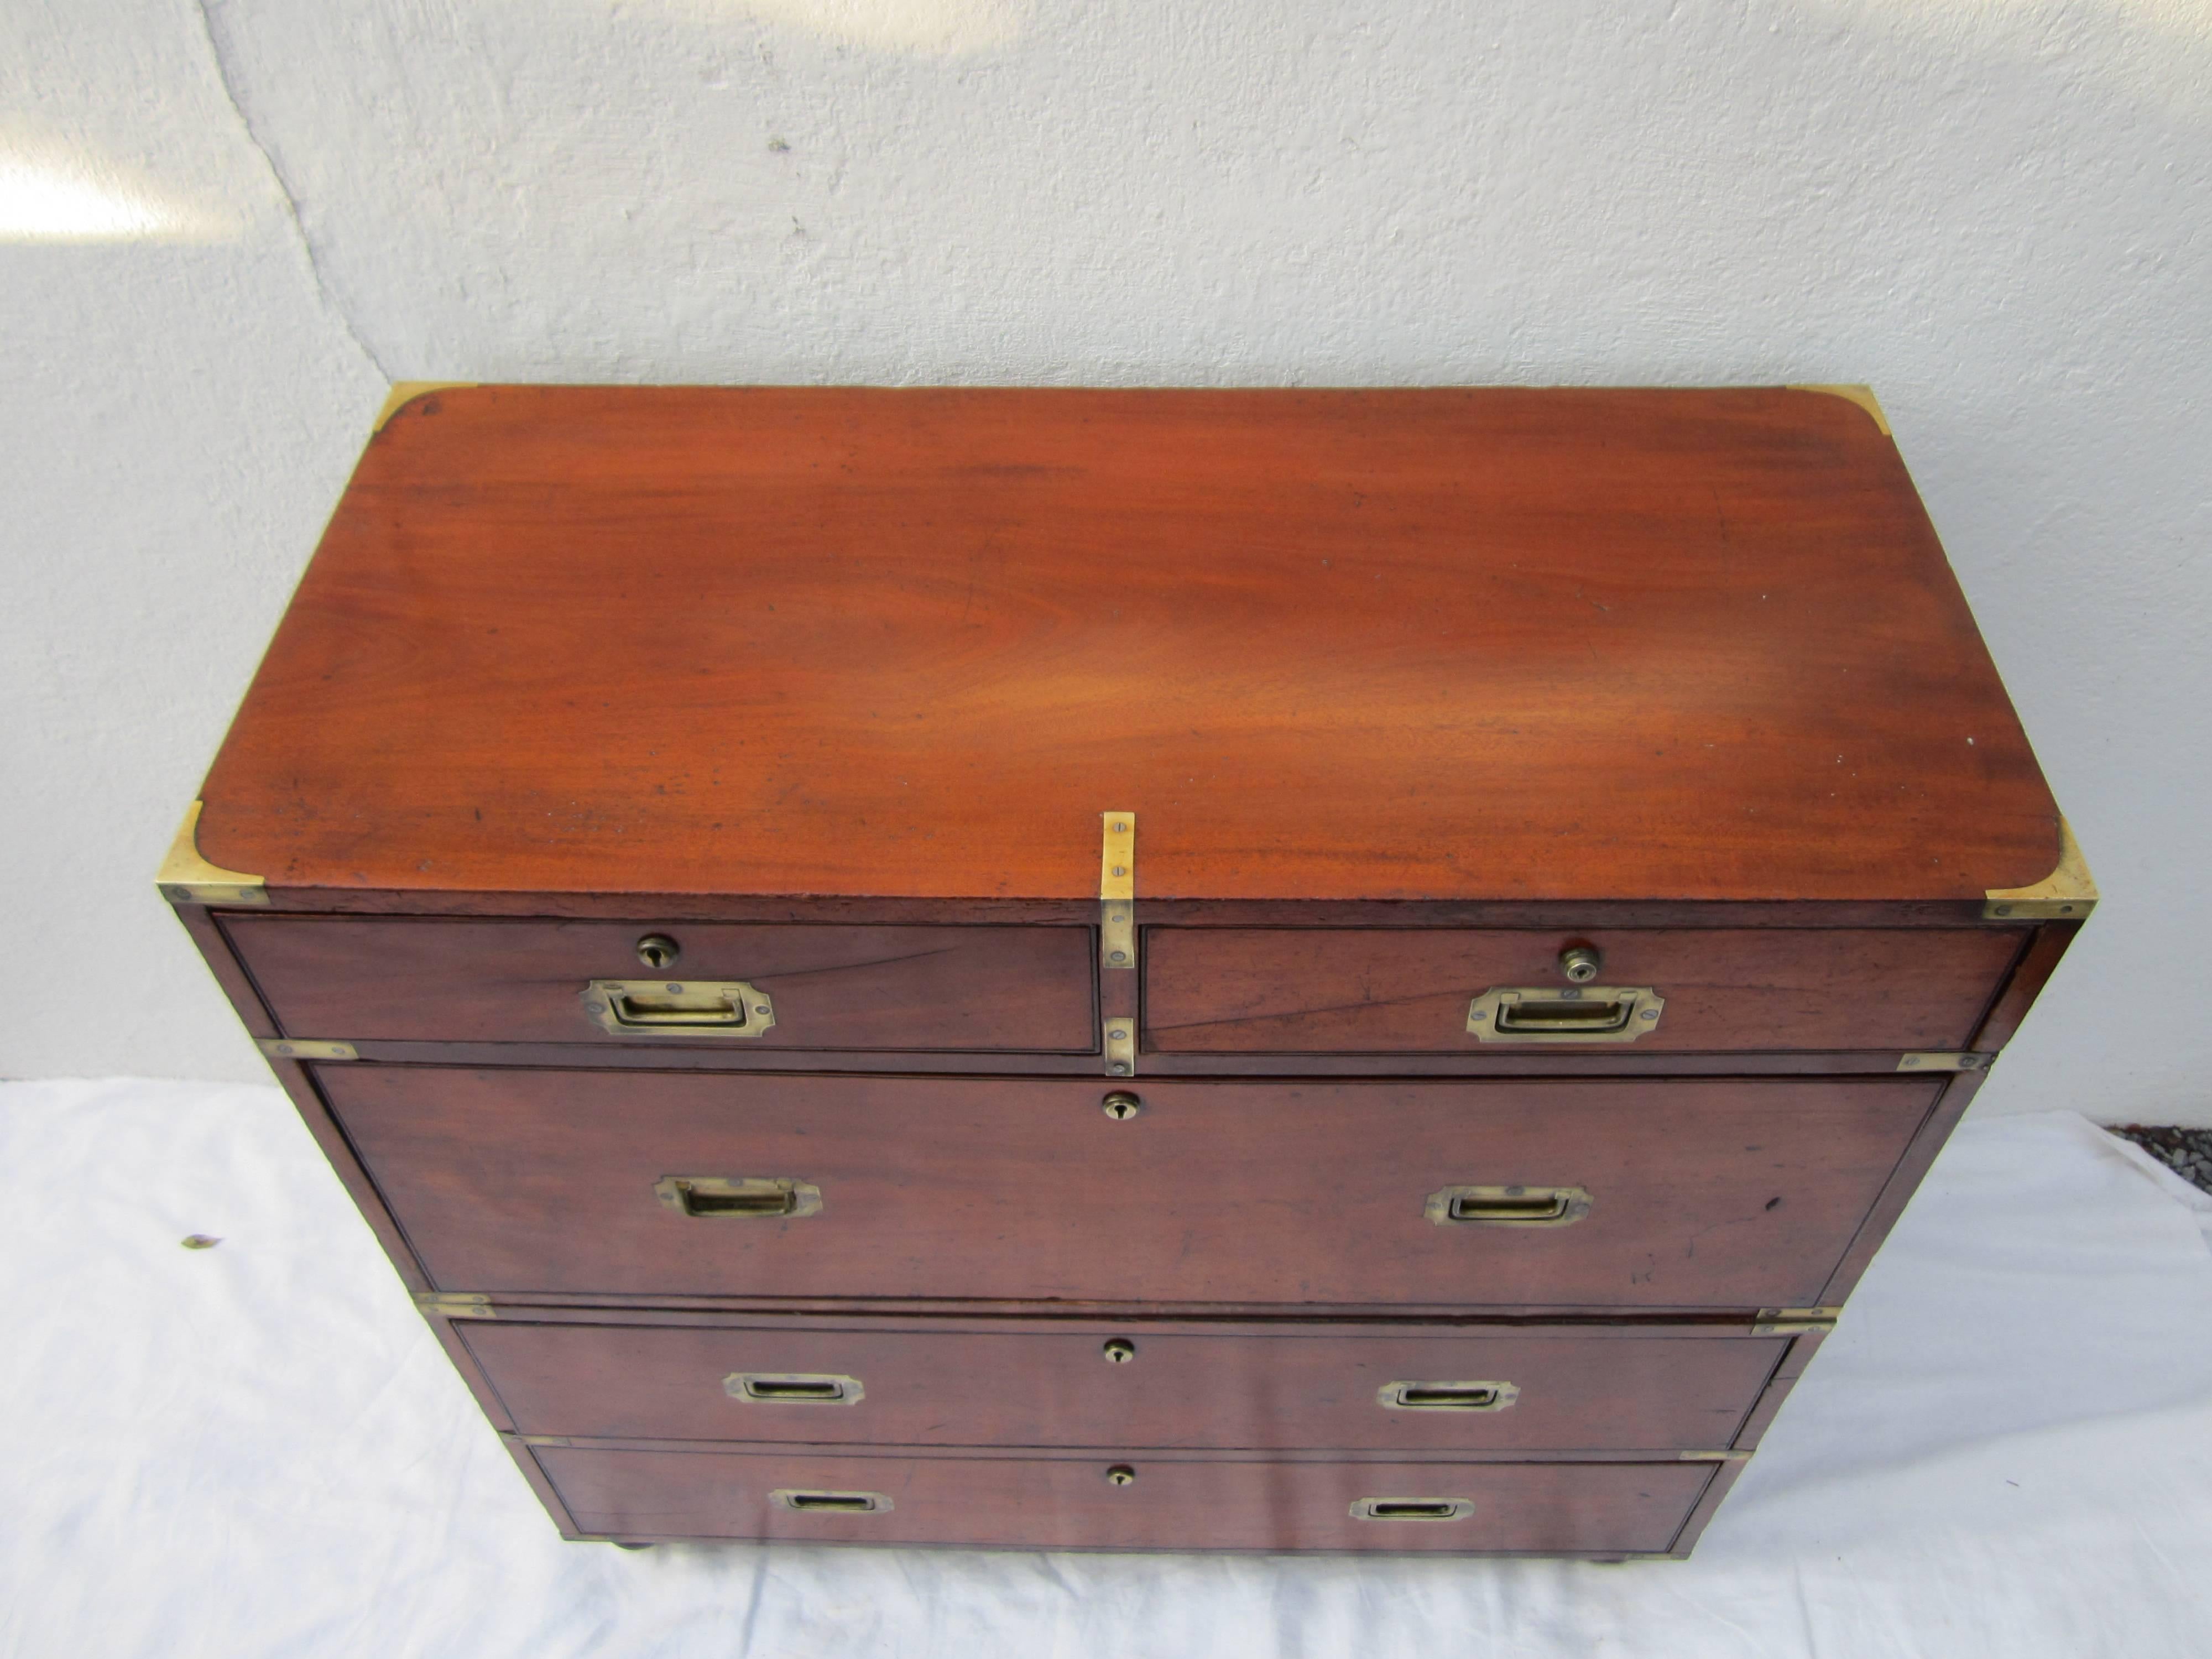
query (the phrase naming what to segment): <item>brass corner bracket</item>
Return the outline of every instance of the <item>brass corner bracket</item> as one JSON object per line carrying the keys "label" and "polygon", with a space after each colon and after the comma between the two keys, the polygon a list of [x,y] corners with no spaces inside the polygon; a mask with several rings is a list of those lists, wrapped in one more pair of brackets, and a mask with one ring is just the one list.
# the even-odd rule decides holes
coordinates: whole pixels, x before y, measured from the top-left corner
{"label": "brass corner bracket", "polygon": [[438,1292],[419,1292],[415,1298],[419,1308],[428,1316],[449,1319],[464,1318],[495,1319],[499,1316],[486,1295],[479,1293]]}
{"label": "brass corner bracket", "polygon": [[264,877],[217,867],[201,856],[197,847],[197,830],[204,803],[192,800],[156,878],[161,894],[173,903],[265,906],[270,902]]}
{"label": "brass corner bracket", "polygon": [[1841,1310],[1838,1306],[1814,1306],[1811,1307],[1759,1309],[1752,1325],[1753,1335],[1802,1335],[1826,1334],[1833,1329]]}
{"label": "brass corner bracket", "polygon": [[269,1058],[298,1060],[356,1060],[359,1057],[356,1046],[350,1042],[286,1038],[256,1038],[257,1048]]}
{"label": "brass corner bracket", "polygon": [[372,435],[380,431],[405,404],[429,392],[447,389],[466,388],[481,383],[475,382],[422,380],[394,381],[372,425]]}
{"label": "brass corner bracket", "polygon": [[1995,921],[2031,921],[2081,920],[2092,912],[2099,896],[2092,875],[2069,825],[2063,817],[2059,817],[2060,857],[2057,866],[2041,882],[2024,888],[1986,890],[1982,919]]}
{"label": "brass corner bracket", "polygon": [[1881,434],[1885,436],[1893,435],[1889,422],[1871,387],[1859,384],[1823,384],[1792,383],[1785,388],[1791,391],[1826,394],[1841,398],[1860,407],[1870,416]]}

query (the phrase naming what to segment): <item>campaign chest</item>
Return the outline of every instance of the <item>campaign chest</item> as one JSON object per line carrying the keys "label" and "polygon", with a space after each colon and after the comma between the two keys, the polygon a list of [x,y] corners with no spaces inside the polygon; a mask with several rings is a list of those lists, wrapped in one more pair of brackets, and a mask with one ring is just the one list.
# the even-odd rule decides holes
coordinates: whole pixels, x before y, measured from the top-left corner
{"label": "campaign chest", "polygon": [[1031,1547],[1685,1555],[2094,901],[2095,894],[1873,398],[1861,388],[1272,392],[403,386],[382,416],[160,877],[168,898],[563,1535]]}

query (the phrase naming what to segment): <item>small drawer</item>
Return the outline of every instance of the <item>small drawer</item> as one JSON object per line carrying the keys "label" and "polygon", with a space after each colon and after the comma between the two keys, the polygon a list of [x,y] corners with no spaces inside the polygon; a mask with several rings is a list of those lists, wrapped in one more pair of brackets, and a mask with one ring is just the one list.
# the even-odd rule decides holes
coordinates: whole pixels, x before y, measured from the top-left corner
{"label": "small drawer", "polygon": [[1159,1054],[1414,1054],[1570,1052],[1576,1047],[1632,1045],[1632,1053],[1680,1051],[1959,1049],[1967,1045],[2021,945],[2017,929],[1675,929],[1546,932],[1531,930],[1215,929],[1158,927],[1145,930],[1144,1048]]}
{"label": "small drawer", "polygon": [[1074,1329],[1030,1320],[955,1330],[858,1328],[831,1318],[787,1317],[770,1323],[663,1326],[538,1322],[521,1311],[453,1324],[521,1432],[574,1437],[852,1445],[1084,1447],[1525,1452],[1577,1449],[1662,1452],[1729,1446],[1790,1340],[1725,1334],[1667,1334],[1647,1327],[1469,1331],[1440,1327],[1207,1330],[1140,1321]]}
{"label": "small drawer", "polygon": [[1074,1053],[1096,1052],[1091,930],[1080,927],[747,925],[676,922],[230,915],[223,925],[286,1036],[358,1040],[540,1043],[669,1043],[778,1049]]}
{"label": "small drawer", "polygon": [[588,1447],[526,1446],[582,1534],[629,1539],[686,1538],[1072,1549],[1299,1551],[1442,1553],[1635,1553],[1668,1551],[1722,1465],[1708,1462],[1359,1462],[1144,1457],[916,1457]]}
{"label": "small drawer", "polygon": [[1738,1310],[1814,1304],[1942,1086],[1929,1078],[1224,1083],[1137,1079],[1133,1091],[1078,1080],[489,1069],[335,1064],[315,1068],[325,1097],[437,1287],[453,1291],[761,1298],[1071,1300],[1129,1304]]}

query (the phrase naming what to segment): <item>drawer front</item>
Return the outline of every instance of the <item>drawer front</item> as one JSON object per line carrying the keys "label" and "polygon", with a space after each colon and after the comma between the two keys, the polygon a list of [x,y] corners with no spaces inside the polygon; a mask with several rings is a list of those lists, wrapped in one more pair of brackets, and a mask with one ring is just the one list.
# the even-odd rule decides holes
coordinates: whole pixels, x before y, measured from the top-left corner
{"label": "drawer front", "polygon": [[[675,1537],[1018,1547],[1296,1551],[1631,1553],[1667,1550],[1718,1467],[1711,1463],[1370,1463],[1128,1459],[1127,1485],[1110,1481],[1109,1459],[908,1457],[538,1447],[530,1449],[582,1533],[630,1538]],[[1452,1518],[1355,1519],[1351,1510],[1365,1500],[1453,1506]],[[811,1498],[856,1504],[865,1496],[878,1501],[869,1511],[791,1505]]]}
{"label": "drawer front", "polygon": [[[1206,929],[1160,927],[1145,930],[1145,1047],[1155,1053],[1437,1054],[1532,1049],[1469,1030],[1470,1006],[1492,989],[1523,988],[1553,996],[1577,990],[1560,968],[1562,951],[1578,946],[1597,952],[1594,985],[1654,991],[1662,1005],[1629,1050],[1957,1049],[1966,1045],[2021,945],[2018,932],[1968,929],[1837,929],[1624,930],[1576,933],[1510,930]],[[1621,1034],[1599,1030],[1580,1042],[1620,1042]]]}
{"label": "drawer front", "polygon": [[[547,1042],[656,1042],[814,1050],[1095,1052],[1091,930],[1070,927],[866,927],[268,915],[225,918],[227,932],[286,1036],[352,1040]],[[610,1032],[584,992],[594,981],[690,986],[738,981],[763,992],[774,1024],[752,1028],[660,1026],[640,1032]],[[647,966],[639,946],[647,937],[673,941],[678,953],[664,969]]]}
{"label": "drawer front", "polygon": [[[1101,1084],[1060,1080],[487,1070],[361,1065],[317,1067],[325,1095],[435,1284],[450,1291],[769,1297],[1077,1299],[1118,1303],[1752,1308],[1814,1303],[1942,1085],[1923,1079],[1254,1083],[1140,1080],[1141,1110],[1123,1121],[1102,1111]],[[1583,1194],[1550,1225],[1491,1224],[1540,1194],[1485,1194],[1512,1185]]]}
{"label": "drawer front", "polygon": [[455,1327],[522,1432],[592,1437],[884,1445],[1399,1450],[1680,1450],[1729,1446],[1788,1345],[1788,1338],[1649,1336],[1559,1331],[1546,1335],[1430,1329],[1317,1334],[1209,1334],[1139,1322],[1103,1330],[1006,1328],[951,1332],[858,1330],[798,1317],[750,1328],[462,1321]]}

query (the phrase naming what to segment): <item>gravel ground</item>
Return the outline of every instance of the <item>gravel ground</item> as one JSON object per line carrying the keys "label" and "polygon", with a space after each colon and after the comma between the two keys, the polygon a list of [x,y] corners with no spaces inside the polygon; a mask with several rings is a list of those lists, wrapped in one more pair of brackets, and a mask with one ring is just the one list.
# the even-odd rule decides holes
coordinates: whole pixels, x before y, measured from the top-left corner
{"label": "gravel ground", "polygon": [[2112,1127],[2111,1133],[2130,1140],[2202,1189],[2212,1193],[2212,1130],[2136,1125]]}

